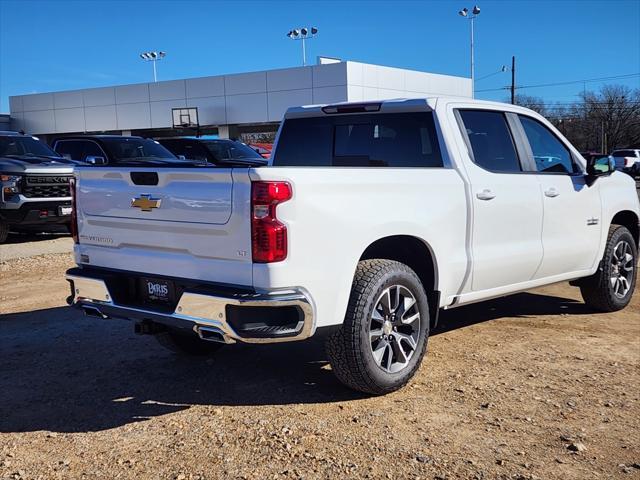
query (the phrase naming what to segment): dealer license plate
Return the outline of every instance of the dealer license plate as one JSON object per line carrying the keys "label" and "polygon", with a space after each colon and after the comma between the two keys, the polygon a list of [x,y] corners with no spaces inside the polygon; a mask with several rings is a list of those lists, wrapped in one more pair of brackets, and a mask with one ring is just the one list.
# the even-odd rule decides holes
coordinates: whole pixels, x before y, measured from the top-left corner
{"label": "dealer license plate", "polygon": [[174,286],[172,282],[167,280],[150,278],[140,278],[140,293],[143,300],[152,302],[167,303],[172,303],[174,299]]}

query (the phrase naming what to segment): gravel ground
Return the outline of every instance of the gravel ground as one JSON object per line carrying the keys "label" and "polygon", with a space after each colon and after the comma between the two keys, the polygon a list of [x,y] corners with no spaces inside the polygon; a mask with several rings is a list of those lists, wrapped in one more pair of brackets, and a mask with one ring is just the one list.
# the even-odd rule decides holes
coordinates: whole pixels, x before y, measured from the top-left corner
{"label": "gravel ground", "polygon": [[565,283],[443,313],[442,325],[430,340],[428,357],[409,387],[384,397],[367,398],[345,389],[333,378],[320,341],[274,346],[233,346],[208,359],[181,358],[164,350],[150,337],[134,336],[130,322],[87,318],[63,305],[69,290],[62,273],[73,263],[69,253],[3,261],[0,282],[0,479],[139,479],[294,478],[549,479],[640,478],[640,296],[624,312],[592,315],[580,301],[579,292]]}
{"label": "gravel ground", "polygon": [[73,240],[68,234],[43,234],[33,235],[11,234],[5,243],[0,245],[0,262],[5,262],[11,260],[49,254],[65,253],[72,252],[73,248]]}

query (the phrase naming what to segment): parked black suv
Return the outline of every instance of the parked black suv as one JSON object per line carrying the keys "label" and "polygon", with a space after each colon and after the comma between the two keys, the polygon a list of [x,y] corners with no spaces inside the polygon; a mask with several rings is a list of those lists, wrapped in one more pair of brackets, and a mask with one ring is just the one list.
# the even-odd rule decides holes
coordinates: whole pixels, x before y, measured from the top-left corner
{"label": "parked black suv", "polygon": [[89,135],[85,136],[57,138],[53,143],[53,147],[56,152],[66,158],[98,166],[104,166],[117,164],[140,165],[166,164],[168,162],[182,162],[179,159],[157,141],[134,136],[98,135]]}
{"label": "parked black suv", "polygon": [[256,165],[266,165],[267,161],[257,152],[247,145],[239,141],[224,139],[173,138],[157,139],[161,144],[176,155],[181,156],[189,160],[205,161],[217,166],[226,167],[237,165],[247,166]]}

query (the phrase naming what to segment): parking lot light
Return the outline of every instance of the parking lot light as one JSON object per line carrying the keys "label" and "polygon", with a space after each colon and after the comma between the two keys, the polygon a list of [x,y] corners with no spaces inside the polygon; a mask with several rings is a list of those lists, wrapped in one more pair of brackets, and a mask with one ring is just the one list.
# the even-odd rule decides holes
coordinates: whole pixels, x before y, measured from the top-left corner
{"label": "parking lot light", "polygon": [[305,40],[315,37],[318,32],[318,28],[314,27],[309,28],[307,27],[302,27],[303,28],[289,30],[286,36],[293,40],[302,40],[303,66],[306,66],[306,53]]}
{"label": "parking lot light", "polygon": [[152,51],[148,52],[144,52],[140,54],[140,58],[153,64],[153,68],[154,82],[157,82],[157,77],[156,62],[162,59],[166,56],[166,52],[162,51]]}
{"label": "parking lot light", "polygon": [[476,17],[480,14],[480,6],[475,5],[470,12],[466,7],[459,11],[458,14],[466,19],[470,20],[471,28],[471,40],[470,57],[471,71],[472,93],[472,98],[474,98],[475,89],[474,82],[474,21]]}

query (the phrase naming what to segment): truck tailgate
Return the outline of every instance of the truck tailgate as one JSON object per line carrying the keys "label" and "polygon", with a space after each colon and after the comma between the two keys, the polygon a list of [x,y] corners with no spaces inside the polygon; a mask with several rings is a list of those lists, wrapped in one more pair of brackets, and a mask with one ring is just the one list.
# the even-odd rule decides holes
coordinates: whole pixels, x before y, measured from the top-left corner
{"label": "truck tailgate", "polygon": [[195,168],[101,168],[90,167],[76,169],[76,199],[78,218],[79,245],[76,251],[78,263],[129,271],[248,286],[252,283],[250,216],[250,183],[247,169]]}

